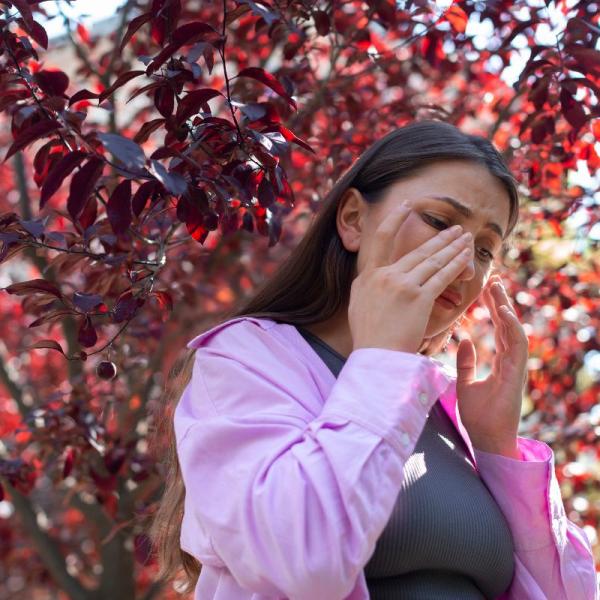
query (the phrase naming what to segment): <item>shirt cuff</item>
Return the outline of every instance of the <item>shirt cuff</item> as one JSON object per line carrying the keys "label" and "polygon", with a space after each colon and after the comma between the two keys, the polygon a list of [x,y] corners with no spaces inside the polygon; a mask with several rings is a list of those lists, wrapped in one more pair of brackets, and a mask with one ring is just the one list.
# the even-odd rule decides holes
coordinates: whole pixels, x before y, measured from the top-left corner
{"label": "shirt cuff", "polygon": [[549,509],[550,481],[554,471],[554,457],[551,449],[545,442],[519,437],[517,441],[522,460],[512,458],[475,449],[474,454],[480,476],[498,504],[510,527],[516,550],[531,551],[546,547],[554,543],[552,531],[552,520]]}

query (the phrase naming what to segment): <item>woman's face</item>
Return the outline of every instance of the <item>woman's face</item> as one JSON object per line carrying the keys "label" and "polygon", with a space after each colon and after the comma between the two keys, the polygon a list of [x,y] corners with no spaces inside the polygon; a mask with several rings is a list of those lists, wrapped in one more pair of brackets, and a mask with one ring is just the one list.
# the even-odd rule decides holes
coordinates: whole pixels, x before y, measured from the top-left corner
{"label": "woman's face", "polygon": [[510,202],[508,194],[502,183],[482,165],[464,160],[453,160],[431,164],[415,175],[390,185],[381,201],[370,206],[362,197],[345,203],[338,211],[338,230],[347,249],[358,251],[356,274],[362,272],[367,247],[373,243],[376,228],[389,214],[392,208],[405,200],[412,210],[398,231],[400,254],[409,253],[442,230],[454,224],[460,224],[465,232],[471,232],[474,251],[471,260],[457,278],[448,285],[446,289],[455,292],[460,298],[459,304],[451,306],[435,300],[425,334],[426,339],[435,336],[452,325],[478,297],[490,275],[501,250],[502,238],[506,235],[510,213]]}

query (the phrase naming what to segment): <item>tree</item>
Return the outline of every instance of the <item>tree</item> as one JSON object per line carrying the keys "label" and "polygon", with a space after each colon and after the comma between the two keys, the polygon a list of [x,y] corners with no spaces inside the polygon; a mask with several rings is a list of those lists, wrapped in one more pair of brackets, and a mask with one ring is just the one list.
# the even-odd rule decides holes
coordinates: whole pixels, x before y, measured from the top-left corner
{"label": "tree", "polygon": [[[44,60],[49,41],[39,18],[45,11],[41,0],[9,0],[0,23],[0,107],[10,131],[4,129],[0,226],[3,299],[0,369],[2,425],[0,477],[4,491],[1,548],[6,578],[0,593],[29,599],[40,586],[62,591],[55,597],[118,599],[168,597],[164,582],[158,581],[145,525],[160,498],[163,475],[147,445],[168,370],[185,341],[208,326],[270,273],[303,232],[324,193],[363,148],[392,128],[422,116],[447,120],[470,132],[488,135],[504,153],[521,183],[524,201],[514,246],[503,258],[503,274],[530,335],[530,371],[522,432],[552,444],[568,516],[586,527],[598,554],[599,506],[595,480],[598,380],[598,213],[600,33],[597,5],[586,1],[449,2],[380,0],[369,2],[127,0],[120,10],[120,25],[104,46],[81,24],[68,30],[77,66],[74,79]],[[478,338],[489,326],[485,313],[474,307],[469,325]],[[578,167],[591,173],[588,182],[573,183]]]}

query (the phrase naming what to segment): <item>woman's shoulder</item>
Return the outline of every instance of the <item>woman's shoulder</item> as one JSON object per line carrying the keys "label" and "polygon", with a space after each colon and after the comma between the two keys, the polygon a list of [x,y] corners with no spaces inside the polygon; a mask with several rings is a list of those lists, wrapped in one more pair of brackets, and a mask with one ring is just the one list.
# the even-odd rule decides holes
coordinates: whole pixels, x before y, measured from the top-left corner
{"label": "woman's shoulder", "polygon": [[218,337],[220,341],[233,340],[240,337],[256,335],[257,331],[257,327],[261,330],[266,331],[279,324],[271,319],[248,316],[238,316],[224,321],[213,326],[193,338],[187,343],[187,347],[191,349],[196,349],[208,345]]}
{"label": "woman's shoulder", "polygon": [[253,362],[260,356],[275,356],[281,361],[285,361],[286,356],[298,358],[298,354],[303,357],[307,350],[303,348],[304,341],[293,325],[268,318],[243,315],[228,319],[215,325],[191,339],[186,345],[190,349],[212,352],[216,352],[243,360],[247,359]]}

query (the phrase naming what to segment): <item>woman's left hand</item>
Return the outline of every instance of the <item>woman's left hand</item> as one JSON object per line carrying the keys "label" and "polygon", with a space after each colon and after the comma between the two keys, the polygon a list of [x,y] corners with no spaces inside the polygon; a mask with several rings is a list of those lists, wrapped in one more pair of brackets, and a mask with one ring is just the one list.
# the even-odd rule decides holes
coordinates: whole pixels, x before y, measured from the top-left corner
{"label": "woman's left hand", "polygon": [[476,352],[472,339],[462,339],[459,345],[457,356],[457,400],[461,420],[466,429],[474,448],[519,459],[520,455],[517,444],[517,435],[521,412],[523,392],[527,379],[528,339],[524,329],[517,316],[498,275],[494,275],[488,281],[482,292],[482,297],[490,313],[495,330],[495,342],[496,350],[490,375],[482,380],[476,380]]}

